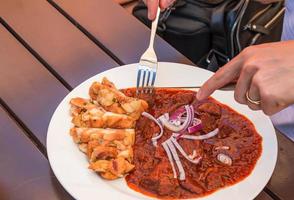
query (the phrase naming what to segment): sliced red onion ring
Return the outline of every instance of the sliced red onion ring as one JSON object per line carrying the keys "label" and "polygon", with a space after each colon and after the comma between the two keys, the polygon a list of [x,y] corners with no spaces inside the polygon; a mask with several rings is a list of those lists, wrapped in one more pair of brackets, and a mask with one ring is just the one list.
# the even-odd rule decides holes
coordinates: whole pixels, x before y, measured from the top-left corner
{"label": "sliced red onion ring", "polygon": [[175,124],[170,123],[170,121],[168,113],[167,113],[163,115],[158,118],[162,125],[166,127],[168,129],[174,132],[180,132],[186,129],[187,129],[191,122],[192,118],[190,108],[190,106],[186,105],[185,107],[187,114],[186,120],[184,121],[182,125],[178,126],[174,125]]}
{"label": "sliced red onion ring", "polygon": [[[193,140],[201,140],[208,139],[212,137],[213,137],[218,134],[219,130],[217,127],[216,129],[204,135],[194,136],[196,135],[181,135],[180,138],[188,139]],[[177,133],[173,133],[173,137],[177,137],[176,138],[181,134]]]}
{"label": "sliced red onion ring", "polygon": [[192,120],[191,119],[190,125],[194,124],[193,123],[194,115],[194,107],[192,105],[188,106],[190,107],[190,111]]}
{"label": "sliced red onion ring", "polygon": [[182,117],[178,119],[182,124],[185,120],[186,122],[186,117]]}
{"label": "sliced red onion ring", "polygon": [[185,158],[189,161],[195,164],[198,164],[202,158],[201,156],[200,158],[200,156],[195,159],[191,159],[184,150],[181,146],[176,140],[174,137],[171,137],[170,139],[174,145]]}
{"label": "sliced red onion ring", "polygon": [[165,150],[167,155],[172,168],[173,174],[175,179],[176,177],[177,179],[177,174],[174,164],[173,157],[168,146],[166,142],[163,142],[162,145],[164,149]]}
{"label": "sliced red onion ring", "polygon": [[203,129],[201,122],[200,124],[194,125],[190,127],[188,127],[188,132],[190,133],[194,133],[198,131],[202,130],[202,127]]}
{"label": "sliced red onion ring", "polygon": [[192,154],[188,155],[189,158],[193,160],[194,159],[197,157],[197,154],[196,150],[193,150]]}
{"label": "sliced red onion ring", "polygon": [[200,119],[196,118],[194,118],[193,121],[192,126],[188,127],[188,131],[189,133],[193,133],[198,131],[202,129],[203,128],[202,125],[202,121]]}
{"label": "sliced red onion ring", "polygon": [[217,160],[224,164],[228,165],[232,165],[232,161],[233,162],[231,157],[225,154],[220,153],[220,154],[217,155]]}
{"label": "sliced red onion ring", "polygon": [[185,172],[181,162],[179,158],[176,150],[171,140],[167,140],[166,142],[169,148],[175,162],[177,166],[179,173],[179,180],[185,180]]}
{"label": "sliced red onion ring", "polygon": [[175,112],[171,114],[170,119],[171,120],[178,120],[182,115],[186,113],[185,106],[182,106],[175,111]]}
{"label": "sliced red onion ring", "polygon": [[158,125],[160,129],[160,133],[155,136],[152,138],[152,142],[154,146],[157,146],[157,140],[161,138],[163,134],[163,128],[162,126],[157,119],[156,119],[150,114],[146,112],[143,112],[142,114],[143,116],[148,118],[149,119],[153,121]]}
{"label": "sliced red onion ring", "polygon": [[[200,119],[196,118],[195,117],[192,121],[193,126],[188,127],[188,132],[191,133],[197,132],[198,131],[203,129],[201,128],[203,128],[201,123],[202,123]],[[185,134],[185,132],[182,132],[176,137],[177,141],[180,137],[181,139],[181,136]]]}
{"label": "sliced red onion ring", "polygon": [[[186,119],[186,116],[184,117],[185,114],[187,114],[187,112],[185,108],[185,106],[181,106],[181,107],[177,109],[174,113],[171,114],[170,119],[171,120],[175,120],[184,119],[182,118]],[[193,118],[195,113],[194,108],[191,104],[190,107],[190,109],[192,117]]]}
{"label": "sliced red onion ring", "polygon": [[176,126],[180,126],[181,125],[181,121],[179,120],[170,120],[170,123]]}
{"label": "sliced red onion ring", "polygon": [[196,118],[194,118],[193,121],[193,126],[195,126],[202,123],[202,121],[200,119]]}
{"label": "sliced red onion ring", "polygon": [[[198,123],[199,120],[201,120],[197,118],[193,118],[192,123],[193,124]],[[178,119],[180,122],[184,122],[186,119],[186,117],[182,117]]]}
{"label": "sliced red onion ring", "polygon": [[181,133],[176,136],[174,136],[174,134],[171,136],[176,137],[177,140],[181,138],[182,135],[184,135],[184,132]]}
{"label": "sliced red onion ring", "polygon": [[216,150],[229,150],[231,148],[228,146],[219,146],[214,149]]}

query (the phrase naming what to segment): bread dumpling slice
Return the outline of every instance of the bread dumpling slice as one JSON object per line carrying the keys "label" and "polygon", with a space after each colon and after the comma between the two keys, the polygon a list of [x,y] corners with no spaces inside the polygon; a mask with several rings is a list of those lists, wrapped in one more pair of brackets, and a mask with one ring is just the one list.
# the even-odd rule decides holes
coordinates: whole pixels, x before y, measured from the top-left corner
{"label": "bread dumpling slice", "polygon": [[122,93],[121,91],[117,90],[113,83],[108,80],[104,77],[101,83],[97,82],[94,82],[90,88],[89,93],[90,96],[92,100],[96,101],[106,110],[112,112],[121,114],[125,114],[135,119],[135,120],[139,119],[141,113],[147,110],[148,106],[147,102],[141,99],[133,98],[134,97],[129,97]]}
{"label": "bread dumpling slice", "polygon": [[89,128],[82,128],[75,127],[71,128],[70,133],[76,143],[87,143],[92,140],[96,140],[100,142],[101,145],[106,145],[110,142],[114,147],[116,141],[118,141],[123,142],[116,145],[118,146],[119,144],[122,145],[131,146],[134,144],[135,134],[135,130],[133,129],[117,129]]}
{"label": "bread dumpling slice", "polygon": [[123,114],[119,114],[106,111],[100,106],[86,99],[80,98],[74,98],[70,100],[71,108],[71,113],[73,118],[72,120],[73,124],[77,127],[81,127],[102,128],[118,128],[122,129],[133,128],[135,125],[135,119],[127,115]]}

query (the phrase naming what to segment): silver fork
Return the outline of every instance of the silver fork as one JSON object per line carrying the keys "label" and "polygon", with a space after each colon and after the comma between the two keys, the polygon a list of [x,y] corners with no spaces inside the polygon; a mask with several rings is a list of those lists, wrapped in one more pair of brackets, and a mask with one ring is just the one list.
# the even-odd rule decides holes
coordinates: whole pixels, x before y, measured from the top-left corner
{"label": "silver fork", "polygon": [[157,57],[154,50],[154,40],[156,33],[160,12],[160,8],[158,6],[156,17],[154,21],[152,22],[151,31],[150,41],[149,46],[145,52],[143,54],[140,59],[140,60],[137,73],[137,88],[136,90],[137,94],[141,92],[152,93],[156,77],[157,69],[158,66]]}

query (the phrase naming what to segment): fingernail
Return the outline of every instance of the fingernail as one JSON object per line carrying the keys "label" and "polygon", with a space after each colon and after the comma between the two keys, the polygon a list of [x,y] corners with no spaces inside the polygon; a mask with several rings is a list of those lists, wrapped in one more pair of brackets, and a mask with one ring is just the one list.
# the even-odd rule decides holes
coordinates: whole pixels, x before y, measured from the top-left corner
{"label": "fingernail", "polygon": [[148,19],[151,20],[151,12],[148,11]]}

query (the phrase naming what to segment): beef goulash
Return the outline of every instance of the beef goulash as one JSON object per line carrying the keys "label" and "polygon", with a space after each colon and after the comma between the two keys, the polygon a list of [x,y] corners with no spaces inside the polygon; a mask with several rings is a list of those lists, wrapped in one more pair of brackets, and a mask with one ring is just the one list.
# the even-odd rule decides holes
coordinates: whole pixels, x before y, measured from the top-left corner
{"label": "beef goulash", "polygon": [[153,94],[140,94],[135,99],[136,93],[135,88],[118,90],[113,83],[104,78],[101,82],[94,82],[89,89],[89,100],[77,97],[70,100],[73,127],[69,132],[81,151],[85,153],[89,161],[89,168],[98,173],[104,178],[110,180],[125,176],[129,187],[146,195],[162,199],[179,199],[196,198],[210,194],[220,189],[237,183],[249,176],[262,152],[262,138],[256,131],[254,126],[247,118],[225,105],[212,98],[199,102],[196,98],[196,92],[188,90],[166,89],[155,89]]}
{"label": "beef goulash", "polygon": [[113,84],[105,78],[104,78],[101,83],[95,82],[90,88],[89,92],[91,99],[86,99],[78,97],[71,99],[70,103],[71,107],[72,122],[74,126],[70,131],[70,133],[73,139],[78,145],[80,150],[86,154],[90,163],[89,168],[100,174],[104,179],[114,179],[122,177],[134,168],[133,161],[133,151],[132,147],[134,143],[135,135],[135,125],[142,112],[148,108],[148,104],[143,100],[125,96],[122,92],[118,91]]}
{"label": "beef goulash", "polygon": [[[200,102],[195,98],[195,92],[187,90],[156,89],[153,95],[142,94],[140,97],[148,102],[149,106],[148,110],[142,113],[142,115],[136,123],[135,133],[135,142],[133,148],[133,162],[135,167],[126,178],[129,187],[144,194],[161,199],[175,199],[196,198],[210,194],[222,188],[238,183],[249,175],[252,171],[262,151],[262,138],[256,131],[254,126],[247,118],[228,107],[211,98],[207,100]],[[122,91],[128,96],[135,96],[135,89],[126,89]]]}

